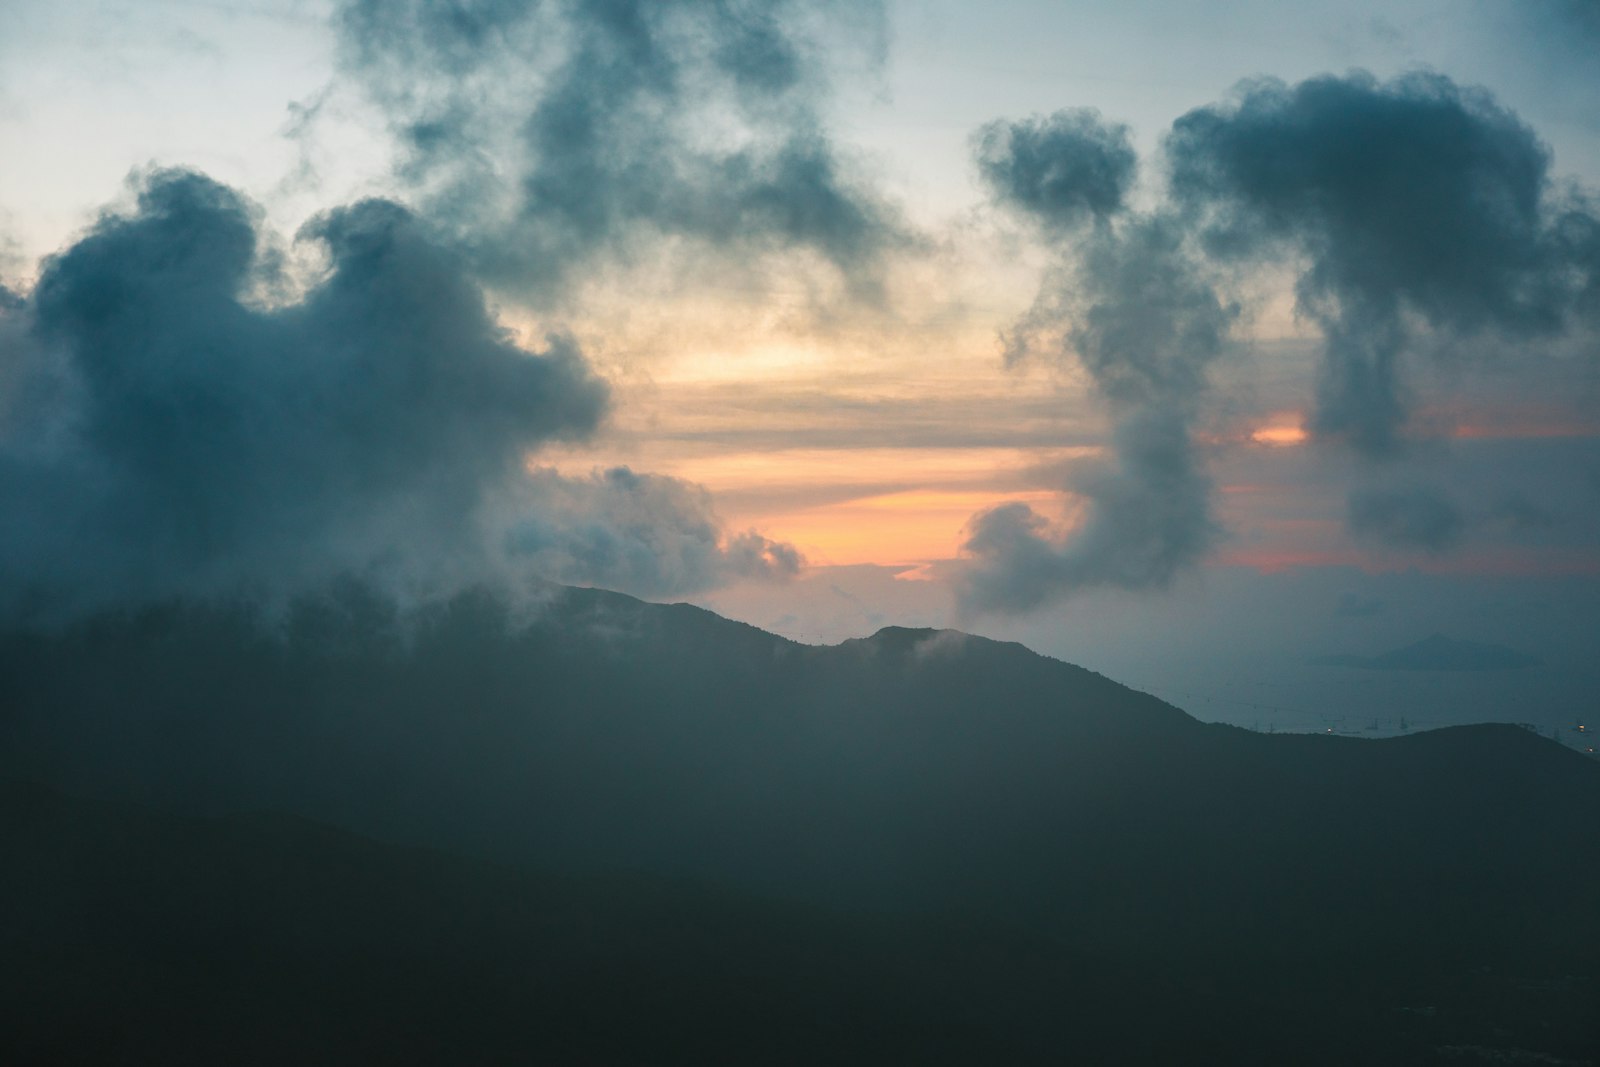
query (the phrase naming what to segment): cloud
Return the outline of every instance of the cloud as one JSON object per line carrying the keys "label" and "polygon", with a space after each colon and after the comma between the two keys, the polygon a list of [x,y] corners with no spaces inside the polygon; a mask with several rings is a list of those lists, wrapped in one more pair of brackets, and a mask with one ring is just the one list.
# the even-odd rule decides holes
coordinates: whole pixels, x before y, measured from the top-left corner
{"label": "cloud", "polygon": [[1066,230],[1089,220],[1104,222],[1124,209],[1127,194],[1137,171],[1137,160],[1126,125],[1105,123],[1094,109],[1067,109],[1021,122],[994,121],[980,128],[973,141],[980,175],[997,201],[1027,213],[1049,227]]}
{"label": "cloud", "polygon": [[1348,502],[1348,526],[1357,537],[1376,544],[1437,554],[1450,550],[1458,545],[1466,531],[1467,521],[1460,508],[1448,497],[1421,485],[1399,488],[1361,489],[1351,493]]}
{"label": "cloud", "polygon": [[[442,248],[428,225],[392,201],[369,200],[320,215],[301,234],[327,251],[327,272],[298,296],[265,249],[256,209],[233,191],[195,172],[157,171],[138,182],[133,210],[107,214],[75,244],[45,262],[32,294],[0,305],[0,374],[9,400],[0,422],[0,616],[61,616],[114,604],[178,596],[282,596],[350,574],[423,589],[483,580],[508,569],[499,527],[510,498],[531,499],[525,457],[542,444],[591,436],[607,411],[608,391],[570,339],[554,335],[538,353],[519,348],[496,322],[456,253]],[[737,539],[724,550],[729,572],[755,566],[738,555],[780,559],[782,548]],[[687,511],[659,490],[628,516],[632,537],[654,503],[677,523]],[[587,527],[601,530],[617,509],[597,505]]]}
{"label": "cloud", "polygon": [[[1058,358],[1075,358],[1088,373],[1114,419],[1108,459],[1073,466],[1066,488],[1087,505],[1081,522],[1069,531],[1057,531],[1025,505],[1009,505],[974,517],[963,549],[970,559],[958,582],[958,601],[966,612],[1017,612],[1033,610],[1086,587],[1105,586],[1134,589],[1164,586],[1212,545],[1218,534],[1210,506],[1210,482],[1193,441],[1192,429],[1207,382],[1207,367],[1223,353],[1238,309],[1219,300],[1174,217],[1159,215],[1130,217],[1087,236],[1076,270],[1060,275],[1062,289],[1042,296],[1064,331]],[[1040,325],[1037,303],[1031,326]]]}
{"label": "cloud", "polygon": [[534,472],[515,500],[521,516],[509,522],[504,539],[510,558],[531,565],[537,573],[565,583],[606,587],[643,596],[686,595],[744,579],[781,580],[796,576],[804,561],[792,546],[767,539],[753,530],[727,536],[715,515],[708,492],[699,486],[666,476],[635,473],[624,466],[570,479],[546,468]]}
{"label": "cloud", "polygon": [[1512,533],[1548,531],[1561,525],[1562,519],[1520,490],[1511,490],[1503,493],[1496,499],[1485,517],[1487,522]]}
{"label": "cloud", "polygon": [[1550,3],[1541,5],[1527,12],[1537,18],[1545,18],[1567,37],[1577,37],[1576,43],[1589,43],[1600,44],[1600,5],[1591,0],[1554,0]]}
{"label": "cloud", "polygon": [[1058,530],[1026,504],[1007,504],[973,517],[962,549],[971,559],[957,578],[958,602],[966,612],[1020,613],[1035,610],[1087,588],[1105,586],[1128,589],[1162,588],[1203,555],[1220,534],[1210,508],[1210,485],[1189,439],[1187,418],[1156,410],[1146,410],[1119,423],[1114,435],[1112,458],[1105,462],[1079,464],[1068,489],[1088,504],[1083,519],[1069,530]]}
{"label": "cloud", "polygon": [[[1593,545],[1595,516],[1578,506],[1570,493],[1574,472],[1557,462],[1551,471],[1526,470],[1495,471],[1486,456],[1471,467],[1454,473],[1453,490],[1421,484],[1358,490],[1349,496],[1348,523],[1352,534],[1370,543],[1440,555],[1456,550],[1470,538],[1487,546],[1535,545],[1556,551]],[[1541,491],[1539,496],[1562,502],[1554,509],[1523,488],[1492,489],[1493,482],[1516,475]],[[1458,502],[1474,495],[1491,499],[1486,506],[1465,506]],[[1549,465],[1552,457],[1546,453],[1538,458]]]}
{"label": "cloud", "polygon": [[[1077,521],[1060,528],[1024,506],[1007,506],[972,519],[958,595],[967,611],[1029,611],[1088,586],[1161,587],[1202,557],[1219,536],[1194,428],[1239,308],[1217,294],[1223,282],[1248,281],[1288,261],[1302,268],[1296,287],[1297,312],[1320,328],[1323,343],[1310,427],[1320,440],[1345,442],[1368,459],[1393,459],[1401,452],[1413,397],[1405,364],[1418,350],[1449,360],[1476,336],[1530,359],[1530,343],[1600,327],[1600,216],[1587,193],[1551,181],[1549,150],[1525,124],[1485,93],[1428,73],[1383,82],[1357,74],[1314,78],[1293,86],[1267,79],[1243,83],[1232,100],[1179,117],[1166,139],[1167,199],[1146,213],[1131,211],[1126,199],[1137,170],[1127,131],[1086,110],[982,127],[974,138],[979,171],[995,201],[1029,220],[1057,255],[1030,310],[1000,337],[1008,365],[1034,356],[1071,361],[1084,371],[1113,419],[1109,455],[1099,463],[1073,465],[1062,487],[1082,506]],[[1347,516],[1351,532],[1369,542],[1437,553],[1456,547],[1470,524],[1458,504],[1435,490],[1361,489],[1351,495]],[[1500,524],[1532,529],[1531,512],[1499,509]]]}
{"label": "cloud", "polygon": [[[1218,533],[1210,510],[1210,482],[1195,451],[1191,431],[1211,363],[1222,353],[1237,310],[1220,302],[1177,217],[1165,213],[1131,215],[1124,200],[1136,168],[1126,127],[1104,123],[1094,111],[1064,111],[1043,120],[985,126],[976,140],[980,169],[996,200],[1033,219],[1061,256],[1030,311],[1004,341],[1008,363],[1034,353],[1081,364],[1110,411],[1114,425],[1107,459],[1071,465],[1064,488],[1086,504],[1079,523],[1060,531],[1026,505],[1011,504],[974,516],[962,549],[970,559],[958,578],[958,604],[966,612],[1029,612],[1089,586],[1163,587],[1210,546]],[[1090,218],[1096,226],[1076,234]]]}
{"label": "cloud", "polygon": [[1195,110],[1177,120],[1166,143],[1174,200],[1204,225],[1207,248],[1214,256],[1256,263],[1292,253],[1309,260],[1297,286],[1298,309],[1324,331],[1325,349],[1312,428],[1321,436],[1345,440],[1365,455],[1381,457],[1397,453],[1410,405],[1402,364],[1415,339],[1413,323],[1457,337],[1492,331],[1522,340],[1559,333],[1572,323],[1575,311],[1592,316],[1600,283],[1600,229],[1585,200],[1556,190],[1549,180],[1550,151],[1527,126],[1483,91],[1461,88],[1442,75],[1414,73],[1385,83],[1360,73],[1314,78],[1292,87],[1271,79],[1246,83],[1232,103]]}
{"label": "cloud", "polygon": [[1379,597],[1363,595],[1352,591],[1347,591],[1340,594],[1335,613],[1337,616],[1345,618],[1371,618],[1383,613],[1386,608],[1386,601]]}
{"label": "cloud", "polygon": [[831,265],[858,296],[875,294],[884,253],[905,238],[898,216],[836,150],[821,117],[827,87],[822,56],[835,38],[877,39],[884,34],[879,6],[809,0],[690,0],[673,4],[636,0],[512,0],[467,4],[451,0],[346,0],[336,14],[342,65],[385,111],[404,148],[401,174],[422,194],[430,216],[446,222],[486,279],[516,287],[519,299],[547,305],[597,269],[632,265],[664,252],[682,269],[719,255],[749,271],[764,256],[801,252]]}

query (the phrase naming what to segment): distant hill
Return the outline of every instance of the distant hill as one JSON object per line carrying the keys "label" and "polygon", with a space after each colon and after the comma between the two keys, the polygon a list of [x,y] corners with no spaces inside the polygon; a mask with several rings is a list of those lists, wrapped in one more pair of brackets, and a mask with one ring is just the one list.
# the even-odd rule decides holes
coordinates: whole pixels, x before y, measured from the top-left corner
{"label": "distant hill", "polygon": [[[54,635],[14,634],[0,641],[0,771],[78,793],[193,818],[264,808],[316,819],[367,835],[575,878],[622,872],[722,886],[725,893],[914,922],[958,912],[983,931],[1004,929],[1078,975],[1087,967],[1173,1024],[1181,1042],[1214,1041],[1243,1063],[1250,1024],[1295,1046],[1285,1062],[1372,1062],[1403,1019],[1415,1039],[1572,1058],[1595,1047],[1594,1016],[1569,1009],[1599,978],[1600,764],[1514,726],[1463,727],[1384,740],[1261,734],[1199,722],[1154,698],[1020,647],[946,631],[896,629],[832,647],[807,647],[685,605],[653,605],[594,590],[565,590],[521,617],[483,594],[410,618],[358,593],[301,607],[265,629],[248,612],[178,608],[105,618]],[[913,953],[912,970],[946,966]]]}
{"label": "distant hill", "polygon": [[1376,656],[1335,655],[1316,658],[1312,662],[1319,665],[1348,667],[1372,670],[1438,671],[1498,671],[1522,669],[1541,665],[1541,660],[1501,645],[1452,639],[1436,633],[1411,645]]}

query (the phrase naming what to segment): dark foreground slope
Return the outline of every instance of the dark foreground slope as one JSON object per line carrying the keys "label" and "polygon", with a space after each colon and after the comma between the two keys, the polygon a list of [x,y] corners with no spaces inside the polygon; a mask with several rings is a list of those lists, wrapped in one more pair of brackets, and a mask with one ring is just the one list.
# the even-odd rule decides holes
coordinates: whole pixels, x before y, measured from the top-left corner
{"label": "dark foreground slope", "polygon": [[1068,948],[1014,926],[957,918],[848,914],[650,878],[548,876],[375,841],[282,815],[182,818],[135,806],[72,800],[43,787],[0,784],[0,828],[11,869],[0,885],[0,1053],[7,1064],[347,1064],[351,1063],[772,1064],[1174,1063],[1421,1064],[1496,1062],[1495,1050],[1546,1056],[1537,1063],[1584,1062],[1580,1057],[1595,985],[1570,978],[1538,985],[1481,972],[1393,991],[1394,1004],[1351,986],[1311,997],[1277,974],[1243,995]]}
{"label": "dark foreground slope", "polygon": [[11,873],[0,884],[0,1000],[6,1005],[0,1045],[6,1063],[747,1063],[1040,1061],[1069,1046],[1103,1055],[1176,1053],[1181,1046],[1168,1027],[1136,1027],[1129,978],[1013,932],[959,923],[844,915],[648,878],[563,878],[377,842],[281,815],[186,819],[134,806],[72,800],[40,786],[0,785],[0,823]]}
{"label": "dark foreground slope", "polygon": [[0,744],[7,771],[88,795],[135,799],[180,812],[281,809],[364,832],[549,870],[686,876],[793,902],[912,915],[956,911],[1017,930],[1084,969],[1143,976],[1127,988],[1151,1015],[1192,1017],[1154,999],[1178,989],[1186,1003],[1216,1005],[1237,1058],[1251,1026],[1263,1035],[1282,1025],[1330,1050],[1399,1019],[1430,1019],[1438,1044],[1527,1050],[1574,1059],[1593,1046],[1595,1017],[1572,1008],[1594,994],[1600,929],[1600,765],[1514,727],[1470,727],[1383,741],[1263,735],[1199,723],[1157,700],[1018,647],[947,633],[894,630],[832,648],[807,648],[686,606],[652,606],[609,594],[571,590],[519,621],[482,596],[404,623],[360,596],[302,609],[268,635],[245,614],[179,609],[101,621],[50,637],[15,636],[0,644]]}

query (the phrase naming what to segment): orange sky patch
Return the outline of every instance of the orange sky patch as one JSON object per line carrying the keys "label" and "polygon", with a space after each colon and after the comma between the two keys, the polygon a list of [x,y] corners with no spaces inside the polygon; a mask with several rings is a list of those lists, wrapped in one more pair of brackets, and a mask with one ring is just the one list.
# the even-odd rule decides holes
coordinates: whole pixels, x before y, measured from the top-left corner
{"label": "orange sky patch", "polygon": [[1040,490],[1010,492],[912,490],[859,499],[767,517],[763,525],[766,535],[792,541],[813,563],[839,565],[870,563],[908,567],[925,561],[955,558],[959,551],[965,525],[975,513],[1004,503],[1019,502],[1048,509],[1059,497],[1055,492]]}
{"label": "orange sky patch", "polygon": [[1266,423],[1251,433],[1250,440],[1256,443],[1273,447],[1281,447],[1298,445],[1307,441],[1308,435],[1304,427],[1302,414],[1297,411],[1275,413]]}

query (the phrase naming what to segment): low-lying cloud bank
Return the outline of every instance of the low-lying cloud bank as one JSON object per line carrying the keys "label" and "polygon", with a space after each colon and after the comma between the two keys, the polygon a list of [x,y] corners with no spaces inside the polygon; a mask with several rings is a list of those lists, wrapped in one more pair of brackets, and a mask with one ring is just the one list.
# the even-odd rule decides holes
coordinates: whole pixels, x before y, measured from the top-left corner
{"label": "low-lying cloud bank", "polygon": [[535,470],[520,489],[503,541],[509,557],[556,581],[609,588],[656,596],[689,594],[746,578],[783,579],[798,575],[804,561],[793,546],[771,540],[751,529],[729,536],[717,520],[708,491],[694,484],[662,475],[637,473],[623,467],[595,472],[586,478],[565,477],[550,469]]}
{"label": "low-lying cloud bank", "polygon": [[33,291],[0,299],[0,620],[51,621],[88,611],[173,597],[286,598],[352,575],[409,595],[438,595],[472,583],[548,579],[603,584],[648,595],[694,591],[734,577],[790,575],[800,562],[792,549],[750,534],[725,537],[702,490],[674,480],[619,471],[573,481],[527,465],[539,446],[593,436],[607,412],[608,390],[570,338],[551,335],[540,352],[519,347],[496,321],[468,267],[427,222],[392,201],[369,200],[324,213],[301,232],[327,252],[326,272],[299,292],[260,227],[258,210],[238,193],[195,172],[162,169],[138,179],[131,209],[107,213],[73,245],[44,262]]}

